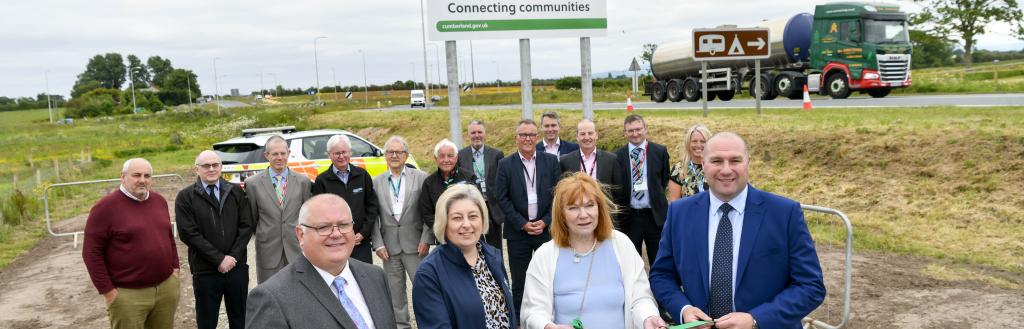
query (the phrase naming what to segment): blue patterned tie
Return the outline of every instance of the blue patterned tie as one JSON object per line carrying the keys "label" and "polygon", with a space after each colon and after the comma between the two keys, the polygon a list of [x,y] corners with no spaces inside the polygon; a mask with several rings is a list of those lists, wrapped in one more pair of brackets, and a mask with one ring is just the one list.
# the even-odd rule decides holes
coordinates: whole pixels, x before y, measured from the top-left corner
{"label": "blue patterned tie", "polygon": [[359,329],[368,329],[368,326],[363,318],[361,313],[350,299],[345,292],[344,288],[346,284],[346,280],[342,277],[336,277],[334,280],[332,285],[336,292],[342,306],[346,312]]}
{"label": "blue patterned tie", "polygon": [[735,209],[730,204],[726,203],[719,208],[722,213],[715,240],[712,265],[709,307],[709,315],[713,318],[717,319],[733,311],[732,281],[733,237],[733,232],[731,223],[728,217],[729,212]]}

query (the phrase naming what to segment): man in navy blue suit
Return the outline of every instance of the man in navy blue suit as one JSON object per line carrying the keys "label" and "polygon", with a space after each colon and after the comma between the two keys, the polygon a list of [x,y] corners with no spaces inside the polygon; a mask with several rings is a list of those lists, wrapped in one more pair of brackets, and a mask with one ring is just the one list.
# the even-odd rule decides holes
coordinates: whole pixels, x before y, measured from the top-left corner
{"label": "man in navy blue suit", "polygon": [[559,136],[561,127],[560,124],[560,118],[556,112],[551,111],[542,114],[541,121],[541,128],[543,132],[543,140],[535,145],[538,153],[547,153],[556,156],[556,158],[574,151],[579,150],[579,145],[569,141],[561,141]]}
{"label": "man in navy blue suit", "polygon": [[553,196],[553,189],[561,174],[558,159],[552,155],[535,151],[534,142],[537,137],[537,125],[532,119],[522,119],[517,125],[515,137],[518,151],[500,160],[494,188],[495,197],[504,215],[504,234],[507,241],[507,247],[515,310],[520,309],[524,289],[526,272],[535,250],[551,239],[548,229],[551,221],[551,204]]}
{"label": "man in navy blue suit", "polygon": [[735,133],[722,132],[709,139],[704,150],[704,172],[710,190],[672,203],[669,208],[658,254],[649,274],[652,291],[660,304],[682,323],[714,319],[716,328],[800,328],[801,319],[818,307],[824,299],[825,289],[817,255],[800,206],[797,202],[748,186],[749,153],[746,142]]}

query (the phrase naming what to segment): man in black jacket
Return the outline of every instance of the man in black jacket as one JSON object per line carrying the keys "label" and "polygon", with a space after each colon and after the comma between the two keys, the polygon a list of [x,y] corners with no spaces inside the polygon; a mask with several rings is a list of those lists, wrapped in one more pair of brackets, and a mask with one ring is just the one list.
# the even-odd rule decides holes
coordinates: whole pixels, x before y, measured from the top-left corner
{"label": "man in black jacket", "polygon": [[486,140],[486,128],[482,120],[474,120],[469,123],[467,130],[471,145],[459,150],[457,158],[460,170],[475,178],[476,184],[480,189],[486,199],[490,220],[489,230],[484,237],[487,242],[499,250],[503,250],[502,228],[504,216],[495,199],[494,190],[498,161],[504,157],[504,152],[485,144]]}
{"label": "man in black jacket", "polygon": [[180,238],[188,247],[188,259],[193,279],[197,328],[216,328],[220,304],[223,297],[230,328],[244,328],[245,309],[248,290],[249,273],[246,261],[247,245],[254,231],[254,227],[247,198],[240,186],[221,180],[221,159],[212,151],[207,150],[200,153],[195,161],[195,170],[198,176],[196,183],[181,190],[175,199],[175,211],[177,227]]}
{"label": "man in black jacket", "polygon": [[355,245],[351,257],[372,265],[371,239],[374,226],[379,217],[378,200],[373,188],[372,178],[366,170],[350,164],[352,154],[350,141],[346,135],[334,135],[327,142],[328,153],[332,161],[332,167],[317,176],[311,188],[312,195],[330,193],[340,196],[347,202],[351,209],[354,226],[354,237]]}
{"label": "man in black jacket", "polygon": [[669,173],[669,155],[665,146],[647,140],[647,124],[640,115],[632,114],[624,119],[624,135],[629,142],[615,152],[621,167],[626,174],[624,191],[628,192],[625,203],[619,205],[623,212],[621,226],[633,242],[638,253],[643,253],[642,249],[645,244],[649,263],[652,264],[657,255],[661,234],[666,217],[668,203],[665,194]]}

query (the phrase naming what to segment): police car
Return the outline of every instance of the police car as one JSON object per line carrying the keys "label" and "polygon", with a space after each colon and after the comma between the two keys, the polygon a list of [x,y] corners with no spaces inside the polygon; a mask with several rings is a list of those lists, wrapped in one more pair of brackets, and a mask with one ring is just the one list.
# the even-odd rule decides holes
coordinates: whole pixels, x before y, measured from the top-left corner
{"label": "police car", "polygon": [[[326,129],[321,130],[297,131],[294,126],[281,127],[249,129],[243,130],[243,136],[213,144],[214,151],[220,156],[223,166],[222,175],[225,180],[235,183],[242,183],[247,178],[267,169],[269,165],[264,155],[266,142],[272,135],[279,134],[288,142],[290,153],[288,165],[291,170],[304,174],[311,180],[330,167],[332,163],[328,155],[327,142],[333,135],[346,135],[352,144],[351,164],[366,169],[372,177],[387,171],[387,165],[383,150],[365,139],[346,130]],[[411,153],[407,161],[407,167],[419,168]]]}

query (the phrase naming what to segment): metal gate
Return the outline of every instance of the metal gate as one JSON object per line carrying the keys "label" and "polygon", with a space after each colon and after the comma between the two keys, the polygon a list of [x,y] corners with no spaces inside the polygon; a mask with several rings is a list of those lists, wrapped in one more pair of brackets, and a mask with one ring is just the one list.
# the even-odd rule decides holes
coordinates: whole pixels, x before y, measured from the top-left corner
{"label": "metal gate", "polygon": [[[851,291],[853,227],[849,219],[843,212],[835,209],[811,205],[802,205],[802,208],[806,211],[832,215],[841,219],[842,223],[833,223],[832,227],[826,228],[825,229],[833,228],[837,225],[842,225],[845,230],[845,244],[844,248],[845,256],[843,262],[843,286],[841,306],[841,315],[838,324],[830,324],[825,321],[834,322],[832,318],[832,306],[835,302],[830,303],[830,299],[827,294],[821,306],[810,315],[802,320],[803,328],[836,329],[844,327],[847,323],[849,318]],[[830,265],[825,262],[821,262],[823,275],[828,271]],[[821,254],[820,247],[818,252],[820,257]],[[808,223],[809,229],[812,223]],[[826,232],[833,233],[831,230]],[[826,280],[826,287],[828,283]]]}
{"label": "metal gate", "polygon": [[[52,188],[74,186],[78,186],[96,184],[116,182],[120,181],[119,177],[118,179],[111,179],[84,181],[73,182],[53,184],[46,187],[43,192],[44,207],[47,230],[49,234],[56,237],[67,236],[73,236],[74,238],[72,247],[77,249],[77,244],[79,239],[79,235],[83,235],[84,231],[67,232],[59,233],[53,230],[49,204],[49,193]],[[152,179],[163,178],[176,178],[179,182],[184,182],[184,180],[179,174],[163,174],[151,176]],[[172,230],[175,236],[177,236],[176,223],[172,221]]]}

